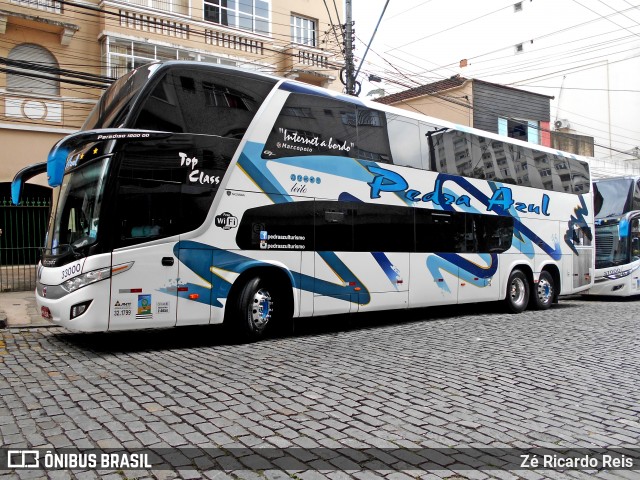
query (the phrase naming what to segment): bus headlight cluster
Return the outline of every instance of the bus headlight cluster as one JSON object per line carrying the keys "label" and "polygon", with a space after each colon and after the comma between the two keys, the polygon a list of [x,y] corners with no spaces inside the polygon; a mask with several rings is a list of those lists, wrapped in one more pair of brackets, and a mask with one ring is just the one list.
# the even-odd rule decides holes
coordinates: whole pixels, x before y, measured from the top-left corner
{"label": "bus headlight cluster", "polygon": [[87,272],[62,283],[61,286],[66,292],[70,293],[88,285],[92,284],[111,277],[112,276],[130,269],[134,262],[131,262],[113,267],[108,267]]}

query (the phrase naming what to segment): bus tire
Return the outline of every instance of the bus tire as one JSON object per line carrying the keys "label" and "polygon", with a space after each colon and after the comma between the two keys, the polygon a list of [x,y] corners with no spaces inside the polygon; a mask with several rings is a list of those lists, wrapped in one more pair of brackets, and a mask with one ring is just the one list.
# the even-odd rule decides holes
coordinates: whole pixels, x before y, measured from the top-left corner
{"label": "bus tire", "polygon": [[555,287],[552,275],[546,271],[541,271],[538,282],[531,291],[531,303],[533,308],[537,310],[544,310],[549,309],[554,300],[555,292]]}
{"label": "bus tire", "polygon": [[283,307],[278,300],[278,295],[276,289],[272,286],[263,277],[253,277],[246,282],[242,288],[238,296],[233,317],[233,325],[235,332],[242,340],[251,341],[255,341],[264,337],[267,331],[271,329],[275,321],[278,309]]}
{"label": "bus tire", "polygon": [[525,274],[520,269],[514,269],[511,273],[508,280],[505,302],[508,310],[512,313],[520,313],[524,311],[528,304],[530,295],[529,290],[529,283]]}

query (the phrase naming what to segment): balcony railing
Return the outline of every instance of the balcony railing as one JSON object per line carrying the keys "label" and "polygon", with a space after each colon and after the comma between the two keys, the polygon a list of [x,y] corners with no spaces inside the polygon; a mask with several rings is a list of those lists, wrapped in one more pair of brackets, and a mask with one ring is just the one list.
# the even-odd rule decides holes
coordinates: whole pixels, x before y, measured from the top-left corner
{"label": "balcony railing", "polygon": [[153,15],[149,15],[123,10],[119,10],[120,26],[137,30],[185,39],[189,39],[189,25],[185,23],[173,21],[168,19]]}
{"label": "balcony railing", "polygon": [[244,37],[240,35],[236,35],[209,29],[205,29],[205,42],[210,45],[242,51],[260,55],[264,55],[264,43],[261,41]]}
{"label": "balcony railing", "polygon": [[11,0],[12,5],[13,4],[45,11],[52,13],[62,13],[62,2],[55,0]]}
{"label": "balcony railing", "polygon": [[328,61],[328,56],[324,54],[301,50],[293,51],[293,53],[297,62],[300,64],[305,65],[316,67],[322,67],[326,68],[329,66]]}

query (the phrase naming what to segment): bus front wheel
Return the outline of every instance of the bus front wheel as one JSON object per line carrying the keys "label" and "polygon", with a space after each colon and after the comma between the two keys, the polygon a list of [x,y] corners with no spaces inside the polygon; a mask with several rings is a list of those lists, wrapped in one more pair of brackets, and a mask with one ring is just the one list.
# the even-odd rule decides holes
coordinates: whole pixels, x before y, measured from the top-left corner
{"label": "bus front wheel", "polygon": [[538,282],[534,287],[531,293],[531,299],[533,303],[533,307],[538,310],[545,310],[549,308],[553,302],[555,291],[554,281],[552,275],[546,271],[541,271]]}
{"label": "bus front wheel", "polygon": [[245,340],[254,341],[264,337],[265,333],[272,325],[276,314],[281,306],[278,303],[276,291],[261,277],[254,277],[247,282],[243,287],[238,296],[234,314],[233,323],[237,334]]}
{"label": "bus front wheel", "polygon": [[516,269],[511,272],[508,281],[505,302],[508,310],[513,313],[521,313],[526,309],[529,299],[529,283],[524,273],[520,269]]}

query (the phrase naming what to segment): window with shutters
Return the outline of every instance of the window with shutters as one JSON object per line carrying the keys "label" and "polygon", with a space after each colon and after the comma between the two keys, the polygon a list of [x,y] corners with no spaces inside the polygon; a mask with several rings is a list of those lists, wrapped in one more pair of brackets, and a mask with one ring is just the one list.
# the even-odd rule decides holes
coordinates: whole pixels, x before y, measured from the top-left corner
{"label": "window with shutters", "polygon": [[10,50],[8,58],[7,91],[29,93],[46,96],[60,96],[59,77],[59,66],[54,56],[46,49],[40,46],[32,44],[21,44]]}

